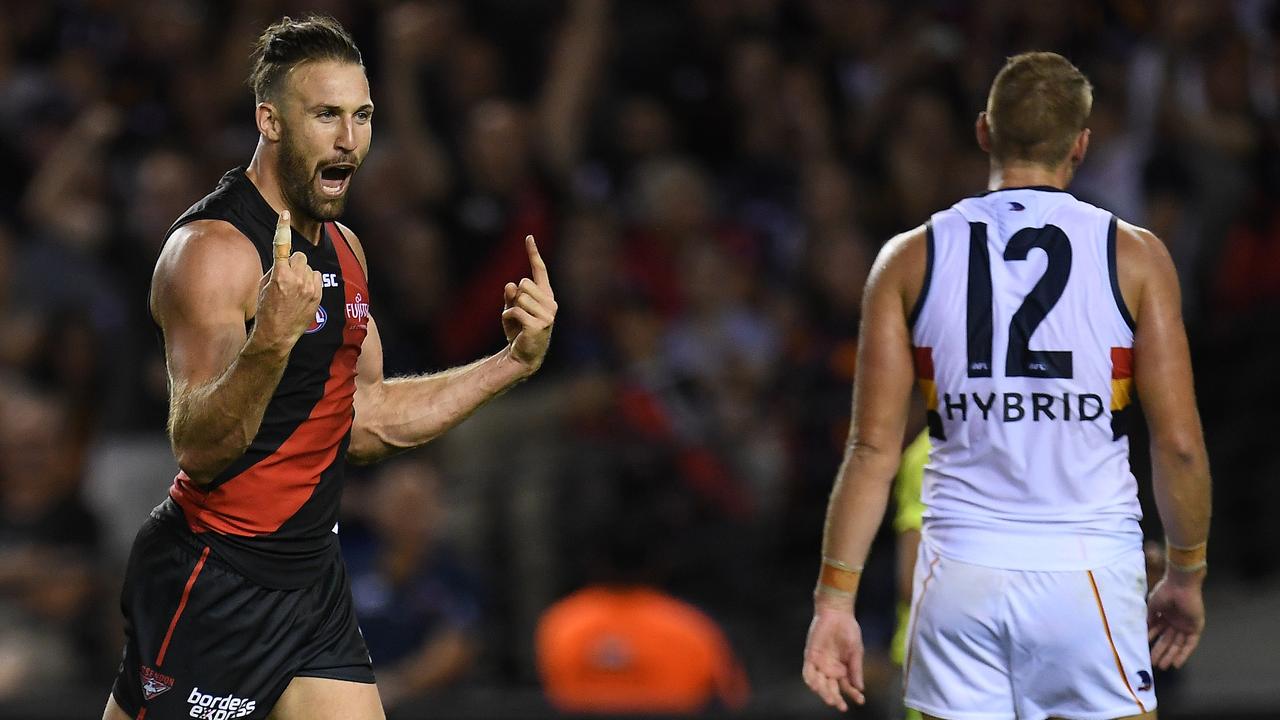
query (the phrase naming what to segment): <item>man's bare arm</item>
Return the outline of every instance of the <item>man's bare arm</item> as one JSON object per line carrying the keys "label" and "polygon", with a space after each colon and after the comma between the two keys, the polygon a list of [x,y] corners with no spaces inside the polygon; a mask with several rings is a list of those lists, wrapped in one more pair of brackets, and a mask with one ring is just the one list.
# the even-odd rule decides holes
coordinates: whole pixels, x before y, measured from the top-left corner
{"label": "man's bare arm", "polygon": [[[371,318],[363,345],[357,368],[354,420],[347,458],[358,464],[370,463],[426,443],[458,424],[490,400],[538,370],[546,352],[557,307],[544,264],[530,236],[526,241],[532,267],[532,277],[507,285],[503,293],[506,305],[501,318],[510,344],[493,355],[473,363],[434,374],[414,377],[384,378],[383,353],[376,322]],[[367,266],[359,239],[344,228],[362,265]]]}
{"label": "man's bare arm", "polygon": [[[205,484],[245,451],[261,424],[265,409],[280,379],[292,347],[313,316],[320,297],[320,281],[308,267],[302,253],[278,261],[264,277],[255,248],[232,226],[222,221],[197,221],[176,231],[164,248],[153,276],[151,304],[153,314],[164,335],[170,390],[169,436],[180,468],[198,484]],[[245,333],[246,321],[256,317],[253,333]]]}
{"label": "man's bare arm", "polygon": [[1117,234],[1117,258],[1123,293],[1135,319],[1134,372],[1136,385],[1150,432],[1154,492],[1158,509],[1170,546],[1188,548],[1207,541],[1211,508],[1211,483],[1205,446],[1195,398],[1188,344],[1181,314],[1181,300],[1175,268],[1164,244],[1148,231],[1121,222]]}
{"label": "man's bare arm", "polygon": [[385,378],[382,371],[383,354],[376,322],[370,317],[368,334],[363,343],[357,370],[354,422],[347,457],[356,464],[371,463],[426,443],[463,421],[483,405],[526,376],[529,370],[515,361],[504,351],[468,365],[422,376]]}
{"label": "man's bare arm", "polygon": [[1135,381],[1150,431],[1153,483],[1158,510],[1168,539],[1165,574],[1148,597],[1148,625],[1152,666],[1162,669],[1183,666],[1197,646],[1205,625],[1202,585],[1207,571],[1205,563],[1211,506],[1209,470],[1200,422],[1195,402],[1188,346],[1180,311],[1180,295],[1173,264],[1164,246],[1152,233],[1121,223],[1117,233],[1117,260],[1122,292],[1136,319],[1134,350]]}
{"label": "man's bare arm", "polygon": [[843,711],[849,709],[845,697],[860,705],[866,702],[862,662],[864,649],[861,634],[852,612],[861,570],[886,509],[894,475],[897,468],[908,411],[913,370],[907,310],[921,290],[927,251],[924,227],[894,238],[882,249],[869,276],[864,294],[849,441],[828,505],[818,585],[814,593],[814,615],[806,642],[802,674],[805,683],[829,705]]}
{"label": "man's bare arm", "polygon": [[[922,285],[926,251],[924,228],[898,236],[883,248],[869,277],[864,299],[853,401],[852,421],[846,452],[829,501],[823,545],[823,556],[853,568],[861,568],[885,513],[894,475],[898,468],[914,373],[907,313]],[[853,598],[822,595],[818,601],[851,607]]]}

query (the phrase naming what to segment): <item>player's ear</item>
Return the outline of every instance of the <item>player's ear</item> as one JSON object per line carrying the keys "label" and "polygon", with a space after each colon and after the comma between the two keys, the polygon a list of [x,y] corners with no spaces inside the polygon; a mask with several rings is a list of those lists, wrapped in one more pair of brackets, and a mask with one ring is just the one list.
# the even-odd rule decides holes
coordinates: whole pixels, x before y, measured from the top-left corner
{"label": "player's ear", "polygon": [[277,107],[272,102],[259,102],[256,108],[255,119],[257,128],[263,137],[272,142],[278,142],[281,138],[281,124]]}
{"label": "player's ear", "polygon": [[1088,149],[1090,133],[1089,129],[1085,127],[1078,135],[1072,147],[1070,156],[1069,157],[1072,167],[1078,167],[1083,161]]}
{"label": "player's ear", "polygon": [[975,124],[975,135],[979,146],[982,151],[989,154],[991,151],[991,143],[989,122],[985,111],[981,111],[978,115]]}

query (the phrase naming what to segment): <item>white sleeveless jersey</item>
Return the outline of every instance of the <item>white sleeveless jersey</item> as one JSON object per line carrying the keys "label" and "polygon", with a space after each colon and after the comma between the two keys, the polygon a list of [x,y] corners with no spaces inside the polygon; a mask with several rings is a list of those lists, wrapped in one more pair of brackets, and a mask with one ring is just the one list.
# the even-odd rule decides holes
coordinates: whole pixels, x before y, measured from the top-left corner
{"label": "white sleeveless jersey", "polygon": [[1133,323],[1120,294],[1115,272],[1115,217],[1054,188],[1013,188],[969,198],[933,216],[928,227],[929,258],[923,291],[910,316],[918,381],[927,403],[932,449],[924,477],[925,537],[940,554],[974,564],[1025,570],[1081,570],[1109,564],[1141,544],[1140,509],[1128,459],[1127,422],[1131,413]]}

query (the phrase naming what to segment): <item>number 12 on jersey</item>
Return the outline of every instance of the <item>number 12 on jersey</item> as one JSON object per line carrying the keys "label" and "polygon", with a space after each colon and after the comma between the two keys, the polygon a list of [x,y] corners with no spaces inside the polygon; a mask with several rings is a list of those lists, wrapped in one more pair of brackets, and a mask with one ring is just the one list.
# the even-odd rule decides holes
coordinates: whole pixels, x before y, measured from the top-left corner
{"label": "number 12 on jersey", "polygon": [[[1033,350],[1028,347],[1031,336],[1060,298],[1065,289],[1071,268],[1072,250],[1069,239],[1059,227],[1050,224],[1040,228],[1022,228],[1011,237],[1003,254],[1004,261],[1025,261],[1033,248],[1040,248],[1047,254],[1048,262],[1045,272],[1012,317],[1009,328],[1005,376],[1010,377],[1072,378],[1072,352],[1064,350]],[[967,302],[967,376],[973,378],[992,376],[993,314],[993,289],[985,223],[971,222],[970,226],[969,267]]]}

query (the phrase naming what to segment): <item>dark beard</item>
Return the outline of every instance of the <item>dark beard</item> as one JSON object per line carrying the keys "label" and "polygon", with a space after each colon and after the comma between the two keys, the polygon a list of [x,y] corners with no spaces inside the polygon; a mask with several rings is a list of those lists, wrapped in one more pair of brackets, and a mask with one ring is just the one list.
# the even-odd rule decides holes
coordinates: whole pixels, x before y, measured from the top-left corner
{"label": "dark beard", "polygon": [[314,168],[309,167],[302,152],[292,144],[290,134],[287,130],[282,133],[279,167],[281,187],[282,192],[293,211],[317,222],[333,221],[341,216],[345,207],[346,195],[336,198],[328,198],[323,196],[316,190],[314,182]]}

